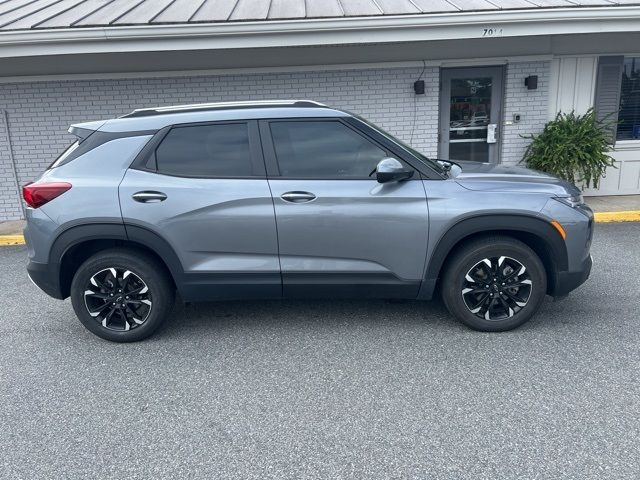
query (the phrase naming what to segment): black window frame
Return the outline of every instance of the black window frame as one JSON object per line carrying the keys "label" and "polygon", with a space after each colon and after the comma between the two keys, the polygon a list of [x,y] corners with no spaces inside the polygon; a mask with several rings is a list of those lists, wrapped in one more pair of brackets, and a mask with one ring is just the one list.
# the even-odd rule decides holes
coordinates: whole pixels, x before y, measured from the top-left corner
{"label": "black window frame", "polygon": [[363,180],[376,181],[375,176],[357,177],[331,176],[329,175],[320,177],[316,176],[285,176],[281,174],[270,127],[272,123],[293,122],[329,122],[334,123],[338,122],[364,139],[384,151],[386,156],[396,158],[408,168],[418,172],[410,180],[419,180],[421,177],[421,169],[416,168],[414,165],[406,161],[403,155],[399,155],[384,144],[368,135],[355,125],[347,121],[348,117],[294,117],[290,118],[285,117],[277,118],[263,119],[259,121],[260,136],[262,141],[263,151],[268,178],[294,180]]}
{"label": "black window frame", "polygon": [[[183,123],[170,125],[159,130],[156,134],[139,153],[129,167],[132,169],[149,172],[170,177],[185,178],[212,179],[266,179],[266,173],[265,163],[263,157],[257,120],[248,120],[238,119],[236,120],[229,120]],[[169,173],[158,170],[156,159],[156,151],[171,130],[179,128],[190,127],[198,127],[214,125],[226,125],[228,124],[243,124],[247,126],[249,144],[250,160],[253,174],[249,176],[197,175],[180,175],[173,173]]]}

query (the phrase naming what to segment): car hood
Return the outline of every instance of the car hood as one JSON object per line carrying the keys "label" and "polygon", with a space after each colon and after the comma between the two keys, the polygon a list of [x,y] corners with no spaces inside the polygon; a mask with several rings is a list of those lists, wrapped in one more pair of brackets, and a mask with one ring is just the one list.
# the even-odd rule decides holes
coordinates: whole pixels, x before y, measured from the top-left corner
{"label": "car hood", "polygon": [[578,188],[568,182],[546,173],[521,167],[469,161],[455,161],[450,173],[457,183],[468,190],[488,191],[544,193],[554,195],[573,195],[581,193]]}

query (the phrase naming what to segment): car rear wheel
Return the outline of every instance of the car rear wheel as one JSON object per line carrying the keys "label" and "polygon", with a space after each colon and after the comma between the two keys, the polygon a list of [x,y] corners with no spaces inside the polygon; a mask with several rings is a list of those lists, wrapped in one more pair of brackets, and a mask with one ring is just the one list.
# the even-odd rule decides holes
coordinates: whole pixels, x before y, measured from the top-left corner
{"label": "car rear wheel", "polygon": [[473,329],[484,331],[506,331],[518,327],[530,319],[539,308],[545,297],[547,286],[546,272],[540,259],[533,250],[523,243],[510,237],[497,236],[480,239],[464,245],[449,262],[443,279],[442,294],[446,306],[454,316]]}
{"label": "car rear wheel", "polygon": [[85,327],[96,335],[104,339],[117,342],[129,342],[141,340],[148,337],[164,322],[172,307],[175,293],[166,269],[152,257],[142,252],[123,249],[110,249],[98,253],[86,260],[76,272],[71,285],[71,301],[76,314]]}

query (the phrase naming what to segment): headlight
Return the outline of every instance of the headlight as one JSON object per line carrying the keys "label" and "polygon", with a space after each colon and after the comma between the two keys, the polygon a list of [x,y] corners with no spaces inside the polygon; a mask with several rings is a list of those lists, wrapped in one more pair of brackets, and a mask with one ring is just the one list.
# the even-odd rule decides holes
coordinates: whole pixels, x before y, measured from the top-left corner
{"label": "headlight", "polygon": [[569,206],[573,208],[575,208],[579,206],[584,205],[584,200],[582,194],[577,194],[577,195],[562,197],[554,197],[554,199]]}

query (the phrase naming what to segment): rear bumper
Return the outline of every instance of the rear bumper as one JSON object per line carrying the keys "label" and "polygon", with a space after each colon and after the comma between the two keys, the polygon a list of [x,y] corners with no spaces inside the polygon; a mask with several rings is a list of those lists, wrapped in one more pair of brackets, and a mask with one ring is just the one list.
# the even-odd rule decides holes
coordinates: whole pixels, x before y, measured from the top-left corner
{"label": "rear bumper", "polygon": [[556,275],[554,292],[552,292],[552,296],[557,297],[562,297],[567,295],[572,291],[584,283],[589,278],[593,262],[590,254],[585,260],[578,271],[572,271],[558,272]]}
{"label": "rear bumper", "polygon": [[27,272],[29,277],[33,283],[50,296],[57,299],[62,299],[64,298],[61,292],[59,277],[56,269],[52,268],[50,264],[30,261],[27,266]]}

